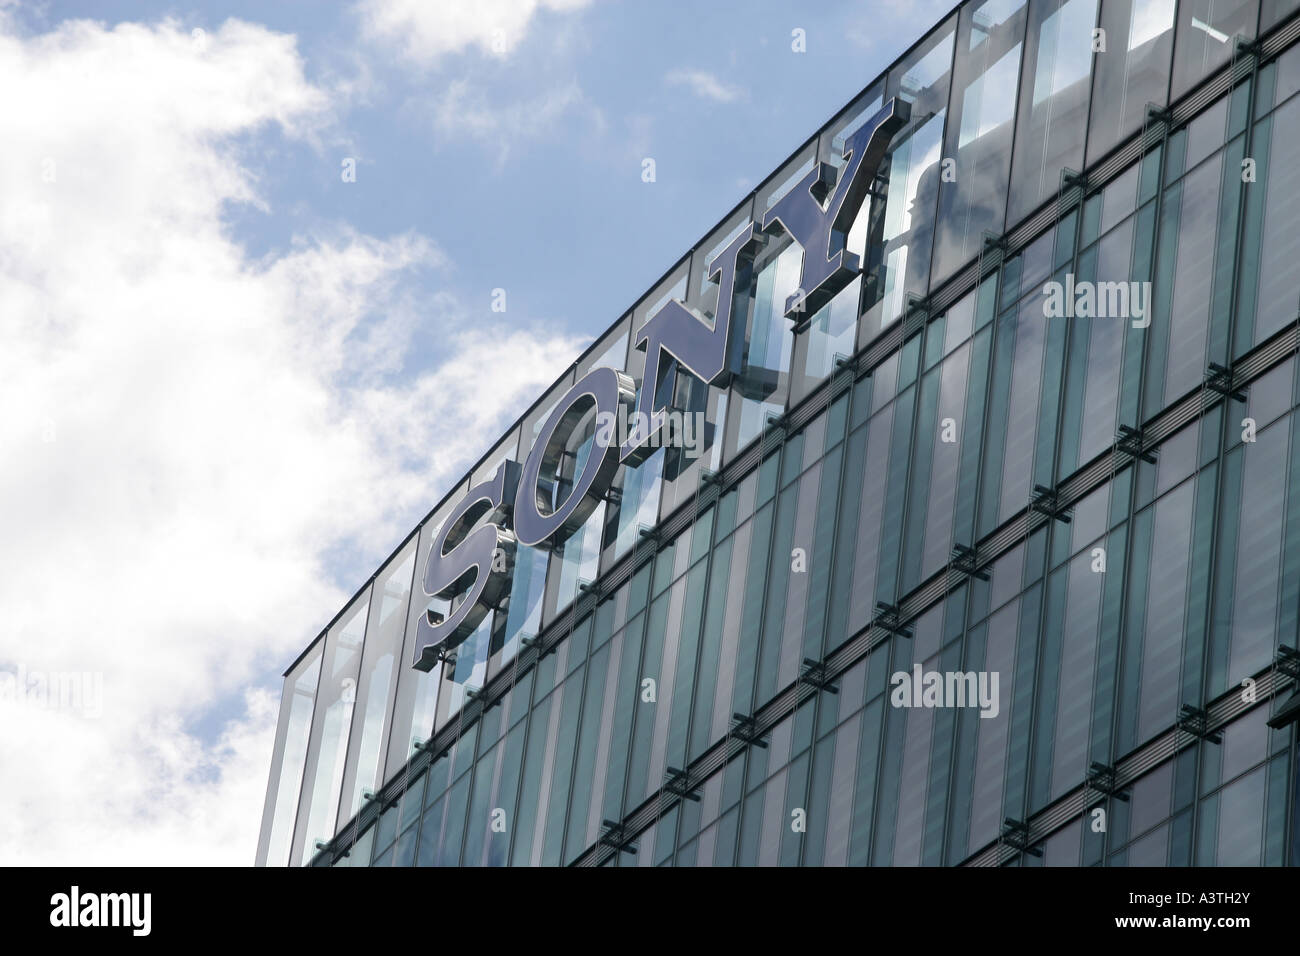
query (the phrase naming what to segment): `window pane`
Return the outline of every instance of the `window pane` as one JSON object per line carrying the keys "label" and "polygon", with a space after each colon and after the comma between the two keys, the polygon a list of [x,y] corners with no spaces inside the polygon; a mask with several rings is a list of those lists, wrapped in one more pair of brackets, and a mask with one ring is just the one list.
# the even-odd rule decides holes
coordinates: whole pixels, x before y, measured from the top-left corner
{"label": "window pane", "polygon": [[[454,493],[421,528],[415,563],[415,571],[405,638],[397,667],[397,689],[385,763],[384,780],[391,778],[416,751],[414,744],[425,742],[433,733],[442,665],[437,664],[428,672],[413,667],[416,620],[429,609],[431,597],[423,589],[428,556],[441,525],[460,499]],[[468,487],[462,487],[457,494],[462,494]]]}
{"label": "window pane", "polygon": [[1265,768],[1261,768],[1246,777],[1226,787],[1219,793],[1217,851],[1214,863],[1219,866],[1256,866],[1260,865],[1264,820]]}
{"label": "window pane", "polygon": [[756,277],[753,303],[741,373],[736,378],[728,403],[728,449],[734,452],[744,448],[765,429],[768,417],[783,414],[788,394],[793,341],[792,322],[784,316],[784,303],[797,287],[802,263],[802,249],[784,235],[763,252],[755,263]]}
{"label": "window pane", "polygon": [[290,851],[309,739],[324,642],[320,640],[285,679],[280,709],[280,722],[265,814],[271,817],[269,832],[263,835],[264,845],[260,863],[271,866],[285,866],[290,864]]}
{"label": "window pane", "polygon": [[926,38],[913,54],[891,72],[885,97],[899,97],[910,105],[910,120],[894,137],[880,171],[885,199],[872,204],[863,265],[861,346],[901,316],[908,294],[923,297],[928,289],[944,125],[947,112],[955,33],[955,18]]}
{"label": "window pane", "polygon": [[362,806],[364,790],[376,791],[383,782],[384,742],[390,730],[387,720],[396,684],[397,670],[403,663],[400,659],[414,568],[418,535],[376,579],[372,618],[369,624],[356,689],[356,701],[343,788],[343,803],[340,807],[340,823],[351,819]]}
{"label": "window pane", "polygon": [[1254,38],[1258,7],[1258,0],[1181,0],[1178,6],[1178,19],[1171,96],[1177,98],[1197,84],[1201,80],[1233,57],[1235,38],[1239,36],[1247,41]]}
{"label": "window pane", "polygon": [[293,861],[296,866],[307,863],[317,852],[316,841],[328,841],[334,835],[342,785],[342,778],[355,698],[356,681],[364,638],[369,598],[368,588],[330,630],[326,638],[320,679],[294,840]]}
{"label": "window pane", "polygon": [[1254,148],[1257,160],[1257,182],[1249,187],[1239,306],[1237,354],[1263,341],[1285,325],[1294,323],[1300,307],[1300,231],[1294,227],[1300,219],[1300,191],[1294,188],[1290,166],[1300,149],[1300,98],[1294,98],[1256,125]]}
{"label": "window pane", "polygon": [[1084,156],[1084,137],[1088,114],[1093,28],[1096,22],[1097,0],[1042,0],[1033,5],[1020,106],[1008,215],[1008,222],[1013,224],[1059,190],[1061,169],[1081,170]]}
{"label": "window pane", "polygon": [[1162,107],[1167,103],[1168,76],[1173,48],[1173,32],[1176,0],[1106,0],[1102,3],[1101,25],[1106,37],[1106,52],[1095,57],[1095,70],[1087,149],[1087,164],[1092,165],[1119,142],[1143,128],[1147,102]]}
{"label": "window pane", "polygon": [[1167,191],[1161,214],[1159,261],[1152,321],[1151,368],[1147,388],[1146,414],[1152,414],[1202,383],[1207,365],[1206,355],[1214,287],[1222,154],[1199,167]]}
{"label": "window pane", "polygon": [[953,181],[942,182],[931,283],[938,284],[979,254],[985,232],[999,237],[1003,231],[1011,152],[1015,97],[1009,93],[1018,87],[1022,42],[1025,31],[1025,11],[1022,3],[992,0],[962,10],[963,25],[959,33],[955,83],[951,99],[951,116],[945,140],[945,156],[956,158]]}

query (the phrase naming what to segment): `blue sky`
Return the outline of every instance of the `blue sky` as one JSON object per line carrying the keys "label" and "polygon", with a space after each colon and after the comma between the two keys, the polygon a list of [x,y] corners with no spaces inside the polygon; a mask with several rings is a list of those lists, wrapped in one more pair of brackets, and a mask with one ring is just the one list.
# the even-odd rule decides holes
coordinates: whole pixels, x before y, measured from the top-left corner
{"label": "blue sky", "polygon": [[[356,184],[341,183],[342,142],[321,149],[262,132],[249,145],[267,153],[256,169],[270,210],[231,209],[229,222],[254,255],[283,251],[297,233],[343,221],[373,236],[420,230],[442,244],[456,271],[437,283],[486,310],[492,288],[504,287],[519,321],[544,318],[591,337],[608,326],[699,238],[937,19],[948,4],[920,4],[907,8],[861,2],[806,4],[759,1],[698,4],[597,2],[570,12],[538,11],[510,56],[493,56],[474,46],[436,57],[408,58],[359,37],[361,14],[352,6],[308,3],[185,5],[122,2],[61,3],[20,14],[20,21],[38,30],[59,19],[84,16],[109,23],[172,17],[185,26],[213,30],[232,16],[295,35],[309,81],[357,82],[365,91],[344,107],[337,132],[352,144],[359,165]],[[463,111],[481,110],[501,126],[483,134],[437,119],[438,103],[457,82],[468,83]],[[510,118],[553,100],[565,102],[543,129]],[[657,182],[641,182],[641,160],[648,155],[657,161]],[[791,30],[806,30],[807,53],[791,51]],[[686,73],[708,74],[717,87],[693,86]]]}
{"label": "blue sky", "polygon": [[[562,370],[736,204],[949,8],[947,3],[634,3],[609,0],[480,0],[472,4],[379,0],[342,4],[0,3],[0,86],[17,91],[0,115],[0,405],[25,412],[0,421],[1,482],[0,669],[100,675],[103,713],[0,700],[0,765],[22,768],[26,785],[0,795],[0,842],[18,863],[251,862],[266,781],[282,671],[426,512]],[[490,311],[493,289],[506,289],[507,313]],[[806,53],[790,49],[793,29],[806,31]],[[656,161],[655,183],[642,182],[643,159]],[[346,158],[356,159],[356,182],[340,176]]]}

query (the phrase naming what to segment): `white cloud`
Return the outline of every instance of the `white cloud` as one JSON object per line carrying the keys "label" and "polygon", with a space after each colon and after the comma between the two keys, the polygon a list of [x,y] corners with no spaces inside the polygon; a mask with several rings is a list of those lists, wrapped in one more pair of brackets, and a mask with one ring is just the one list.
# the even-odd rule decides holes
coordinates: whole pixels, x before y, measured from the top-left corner
{"label": "white cloud", "polygon": [[499,106],[488,103],[478,87],[463,79],[451,82],[444,92],[435,99],[432,109],[434,128],[442,136],[452,139],[467,137],[494,144],[497,160],[503,163],[513,145],[554,131],[557,121],[574,111],[584,113],[598,129],[603,125],[601,113],[587,99],[578,85],[572,82],[548,90],[528,100]]}
{"label": "white cloud", "polygon": [[[293,38],[233,20],[210,32],[200,52],[184,27],[66,23],[47,35],[23,38],[0,31],[0,87],[21,91],[0,114],[0,376],[0,526],[0,670],[102,672],[104,701],[99,720],[0,699],[0,761],[10,785],[0,790],[0,863],[252,863],[267,777],[276,697],[250,687],[289,661],[346,597],[326,571],[328,556],[349,548],[377,562],[516,413],[567,365],[582,344],[565,337],[482,325],[462,333],[457,302],[447,294],[417,297],[411,278],[446,265],[434,242],[415,233],[383,239],[350,232],[303,238],[279,258],[253,260],[221,220],[227,203],[260,203],[249,139],[272,127],[308,140],[333,135],[329,95],[306,80]],[[507,335],[530,363],[492,364],[498,377],[486,392],[466,368],[481,368]],[[394,384],[405,352],[438,355],[438,367]],[[219,741],[203,740],[186,728],[199,717],[226,728]]]}
{"label": "white cloud", "polygon": [[446,56],[474,48],[491,55],[508,55],[518,47],[538,10],[568,12],[587,6],[590,0],[475,0],[466,4],[449,0],[362,0],[358,7],[364,29],[372,37],[395,45],[405,58],[420,65],[433,65]]}
{"label": "white cloud", "polygon": [[687,87],[697,97],[721,103],[733,102],[741,96],[742,90],[728,85],[707,71],[686,69],[677,69],[668,73],[664,79],[671,85]]}

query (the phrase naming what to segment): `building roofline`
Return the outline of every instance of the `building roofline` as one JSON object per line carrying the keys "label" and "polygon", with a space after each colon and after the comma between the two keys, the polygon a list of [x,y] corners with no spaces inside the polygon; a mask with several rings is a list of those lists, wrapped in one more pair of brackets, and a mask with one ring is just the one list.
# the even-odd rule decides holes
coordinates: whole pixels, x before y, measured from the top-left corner
{"label": "building roofline", "polygon": [[696,250],[734,215],[748,203],[754,202],[763,188],[811,143],[815,143],[824,130],[865,94],[878,84],[887,82],[891,72],[919,48],[932,34],[955,16],[965,3],[961,0],[924,30],[919,37],[864,86],[816,127],[796,148],[723,216],[687,247],[687,252],[678,258],[622,311],[610,325],[594,336],[592,343],[583,350],[556,380],[541,390],[538,396],[487,448],[481,456],[445,492],[367,579],[349,598],[299,654],[284,672],[285,678],[298,665],[383,569],[441,508],[454,499],[466,478],[487,462],[500,440],[522,424],[535,411],[569,371],[591,356],[607,335],[629,316],[684,263],[688,263]]}

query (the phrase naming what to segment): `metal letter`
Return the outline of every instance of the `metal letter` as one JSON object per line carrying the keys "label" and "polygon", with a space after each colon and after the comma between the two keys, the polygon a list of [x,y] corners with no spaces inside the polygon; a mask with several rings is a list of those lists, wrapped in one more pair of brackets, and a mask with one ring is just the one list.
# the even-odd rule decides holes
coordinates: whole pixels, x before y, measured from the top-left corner
{"label": "metal letter", "polygon": [[[653,452],[648,441],[663,424],[659,413],[660,365],[665,358],[679,364],[707,384],[725,387],[741,369],[744,341],[744,326],[733,321],[734,292],[738,277],[746,284],[755,246],[764,240],[757,236],[752,222],[705,266],[709,279],[719,284],[718,303],[712,323],[697,311],[676,300],[670,300],[647,320],[637,335],[636,348],[646,351],[645,369],[637,409],[638,420],[650,423],[648,431],[640,428],[626,439],[620,453],[621,460],[638,463]],[[677,366],[673,363],[668,370],[661,390],[670,400],[675,391]]]}
{"label": "metal letter", "polygon": [[579,529],[609,489],[619,464],[617,444],[594,441],[583,468],[563,502],[554,502],[556,489],[554,480],[565,452],[565,441],[590,411],[584,398],[594,402],[596,414],[625,415],[635,399],[635,384],[629,376],[609,368],[596,368],[587,373],[560,401],[543,426],[525,463],[517,493],[513,519],[516,537],[523,545],[534,546],[550,538],[558,545]]}
{"label": "metal letter", "polygon": [[[892,98],[879,112],[851,135],[843,147],[844,162],[828,203],[823,207],[824,194],[834,170],[829,164],[820,162],[793,188],[770,208],[763,217],[762,227],[766,231],[776,220],[804,250],[797,291],[786,300],[784,313],[788,319],[815,313],[848,284],[860,269],[858,257],[842,247],[843,237],[851,227],[893,136],[908,121],[910,108],[906,101]],[[841,248],[832,254],[832,244],[837,238]]]}
{"label": "metal letter", "polygon": [[[459,645],[475,631],[490,608],[502,602],[510,591],[516,544],[515,536],[503,526],[516,495],[520,470],[517,462],[507,460],[491,479],[470,489],[444,522],[430,549],[423,584],[426,608],[417,618],[413,667],[428,672],[438,660],[439,652]],[[445,617],[431,606],[434,600],[451,601],[464,591],[464,597]],[[504,562],[493,561],[499,549],[504,556]]]}

